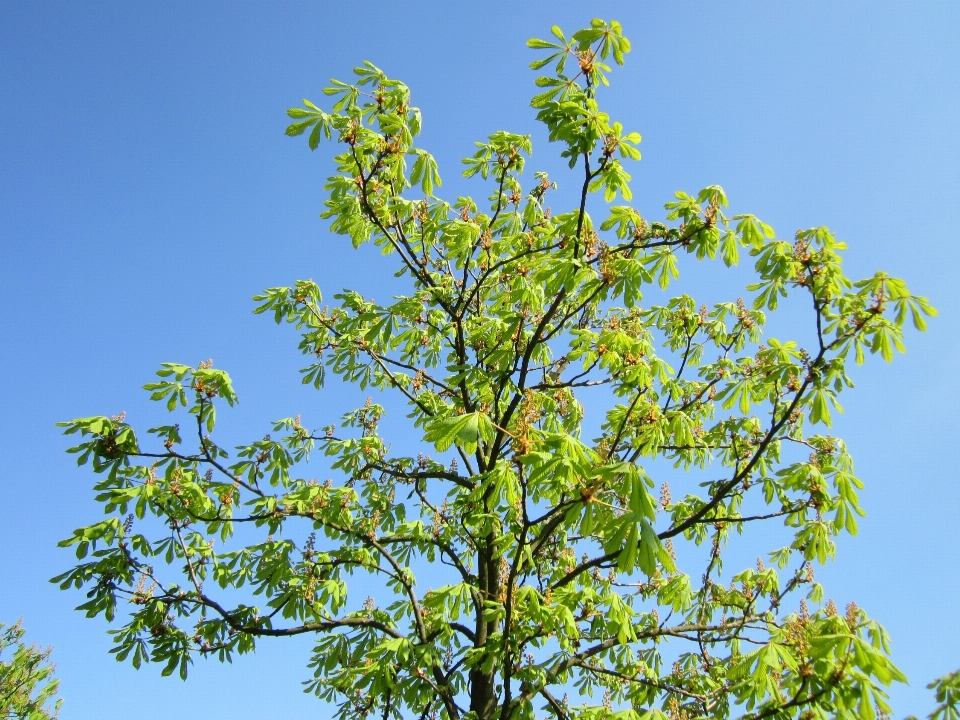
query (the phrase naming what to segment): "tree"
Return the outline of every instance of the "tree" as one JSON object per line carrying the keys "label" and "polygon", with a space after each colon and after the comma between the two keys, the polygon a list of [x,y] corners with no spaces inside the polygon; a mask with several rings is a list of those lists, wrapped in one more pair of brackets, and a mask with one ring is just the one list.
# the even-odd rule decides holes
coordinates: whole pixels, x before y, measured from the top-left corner
{"label": "tree", "polygon": [[[433,156],[414,145],[422,120],[406,86],[365,61],[352,84],[333,80],[329,113],[309,101],[291,111],[287,135],[307,134],[311,150],[334,138],[342,147],[322,215],[357,248],[372,243],[393,261],[411,290],[383,305],[350,290],[326,306],[312,280],[265,290],[255,311],[297,326],[308,362],[302,381],[322,388],[328,371],[407,409],[411,429],[399,453],[378,428],[386,407],[375,400],[314,431],[298,416],[273,422],[271,434],[229,453],[213,439],[217,408],[238,400],[225,370],[163,362],[150,398],[194,417],[148,430],[145,444],[122,416],[81,418],[62,425],[84,439],[69,451],[92,465],[107,519],[77,530],[67,541],[83,562],[54,581],[88,591],[82,611],[113,621],[123,600],[122,626],[112,631],[118,660],[164,662],[163,674],[186,674],[192,658],[250,652],[261,638],[308,634],[316,638],[307,690],[338,706],[338,717],[499,718],[632,718],[873,716],[889,712],[883,687],[905,678],[889,660],[886,632],[853,603],[841,614],[815,581],[813,566],[833,556],[835,535],[857,530],[859,481],[843,441],[824,432],[849,381],[846,363],[903,350],[904,324],[923,330],[931,305],[884,272],[853,283],[841,270],[843,243],[824,227],[802,230],[788,242],[751,214],[730,215],[720,186],[674,196],[662,221],[649,221],[632,208],[626,161],[639,159],[639,135],[612,121],[598,104],[611,69],[631,48],[618,23],[597,20],[568,38],[554,26],[553,39],[528,42],[547,54],[531,66],[549,69],[532,104],[574,174],[578,203],[554,215],[547,202],[557,185],[543,172],[522,185],[531,137],[497,131],[466,161],[464,175],[487,181],[491,194],[485,209],[468,196],[449,204],[434,194],[442,182]],[[737,264],[742,252],[754,258],[752,298],[703,305],[687,294],[668,295],[683,257]],[[783,524],[792,539],[752,566],[720,578],[728,541],[758,523]],[[763,337],[768,317],[787,296],[809,308],[807,343]],[[340,482],[299,479],[297,470],[317,450],[342,474]],[[608,406],[595,441],[583,438],[583,393]],[[347,587],[360,574],[379,589],[361,603]]]}
{"label": "tree", "polygon": [[25,633],[20,621],[11,627],[0,623],[0,717],[5,719],[28,720],[43,720],[57,717],[61,699],[53,700],[58,690],[59,681],[53,678],[54,666],[48,663],[51,649],[42,650],[35,646],[27,646],[22,640]]}

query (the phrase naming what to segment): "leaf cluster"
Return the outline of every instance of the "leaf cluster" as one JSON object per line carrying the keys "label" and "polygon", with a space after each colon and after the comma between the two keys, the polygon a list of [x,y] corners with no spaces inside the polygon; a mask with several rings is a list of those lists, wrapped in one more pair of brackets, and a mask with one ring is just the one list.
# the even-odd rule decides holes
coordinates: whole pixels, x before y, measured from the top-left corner
{"label": "leaf cluster", "polygon": [[21,720],[47,720],[57,717],[62,700],[56,697],[60,680],[53,678],[54,666],[49,661],[51,649],[41,649],[36,646],[29,646],[23,642],[24,631],[21,622],[11,626],[0,623],[0,717]]}

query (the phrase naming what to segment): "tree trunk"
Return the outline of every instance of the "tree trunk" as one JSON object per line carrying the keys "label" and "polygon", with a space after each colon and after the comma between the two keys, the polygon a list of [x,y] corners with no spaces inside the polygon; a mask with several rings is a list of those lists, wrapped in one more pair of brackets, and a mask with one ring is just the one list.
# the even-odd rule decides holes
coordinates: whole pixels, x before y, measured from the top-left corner
{"label": "tree trunk", "polygon": [[492,668],[490,672],[484,673],[478,670],[470,671],[470,690],[471,702],[470,709],[477,714],[478,720],[493,720],[497,706],[495,690],[495,673]]}
{"label": "tree trunk", "polygon": [[[478,720],[494,720],[497,704],[495,681],[497,663],[492,662],[489,670],[485,672],[479,668],[470,671],[470,710],[476,713]],[[480,549],[478,556],[478,585],[483,599],[493,599],[498,597],[498,571],[499,565],[498,560],[490,549],[493,545],[492,534],[486,538],[486,546]],[[478,649],[485,648],[490,634],[496,632],[497,622],[484,620],[483,606],[477,612],[475,629],[476,635],[474,647]]]}

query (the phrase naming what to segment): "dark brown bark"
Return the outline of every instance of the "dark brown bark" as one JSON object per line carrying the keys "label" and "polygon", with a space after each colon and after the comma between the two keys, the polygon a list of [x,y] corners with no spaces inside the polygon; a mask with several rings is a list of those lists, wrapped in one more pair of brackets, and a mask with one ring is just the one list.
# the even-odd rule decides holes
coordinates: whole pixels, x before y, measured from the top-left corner
{"label": "dark brown bark", "polygon": [[[487,671],[477,668],[470,670],[470,710],[476,713],[478,720],[493,720],[497,707],[496,684],[496,662],[492,662]],[[492,535],[488,535],[478,554],[478,583],[481,595],[485,600],[498,598],[498,571],[499,563],[492,550],[493,540]],[[486,648],[490,635],[496,631],[497,625],[496,621],[484,619],[483,607],[479,607],[476,616],[476,635],[474,648]]]}

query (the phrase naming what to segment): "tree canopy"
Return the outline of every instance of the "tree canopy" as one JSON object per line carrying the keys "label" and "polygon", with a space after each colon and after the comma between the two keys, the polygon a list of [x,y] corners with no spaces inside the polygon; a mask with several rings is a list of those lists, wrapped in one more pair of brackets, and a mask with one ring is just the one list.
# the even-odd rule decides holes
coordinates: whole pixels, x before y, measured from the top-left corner
{"label": "tree canopy", "polygon": [[9,626],[0,623],[0,718],[7,720],[47,720],[57,716],[61,701],[55,698],[60,682],[53,677],[54,667],[48,662],[51,650],[26,645],[23,641],[24,631],[21,622]]}
{"label": "tree canopy", "polygon": [[[466,720],[645,718],[875,717],[889,713],[884,687],[905,678],[891,661],[885,630],[853,603],[839,611],[816,581],[813,568],[834,556],[834,536],[857,531],[859,481],[844,441],[827,433],[841,393],[851,386],[847,364],[902,351],[905,324],[923,330],[933,307],[883,272],[855,281],[842,272],[843,243],[824,227],[799,230],[787,241],[753,214],[731,214],[721,186],[674,194],[660,219],[646,219],[633,207],[627,163],[638,160],[640,136],[609,117],[600,104],[611,72],[631,48],[618,23],[596,20],[570,37],[554,26],[550,40],[530,40],[539,91],[531,104],[569,166],[578,201],[561,213],[551,211],[558,184],[541,171],[523,178],[532,147],[530,136],[496,131],[465,162],[464,176],[484,182],[486,199],[441,200],[439,164],[415,142],[423,122],[406,86],[365,61],[353,80],[325,87],[329,111],[310,101],[290,110],[289,136],[306,135],[311,150],[335,140],[337,173],[327,180],[324,217],[357,248],[374,244],[410,289],[385,304],[348,290],[326,302],[311,279],[263,291],[255,309],[300,330],[304,383],[322,389],[328,372],[373,393],[369,402],[338,419],[291,417],[272,422],[266,435],[229,452],[214,439],[218,410],[238,402],[230,377],[212,364],[163,363],[147,392],[183,419],[139,433],[122,417],[87,417],[63,423],[81,465],[91,463],[106,519],[77,530],[62,544],[75,547],[80,563],[54,581],[88,591],[82,611],[114,621],[115,657],[185,677],[193,658],[251,652],[262,638],[307,635],[315,642],[306,689],[337,707],[337,716]],[[737,262],[750,257],[756,276],[743,292],[711,305],[670,290],[685,261]],[[724,568],[724,551],[757,523],[786,528],[786,545],[762,550],[755,566]],[[766,332],[769,317],[787,297],[804,302],[810,323],[801,340],[777,339]],[[386,438],[379,427],[386,411],[405,407],[410,432]],[[606,406],[593,439],[583,437],[585,393]],[[339,477],[320,483],[304,466],[318,452]],[[349,588],[361,578],[377,591],[364,599]]]}

